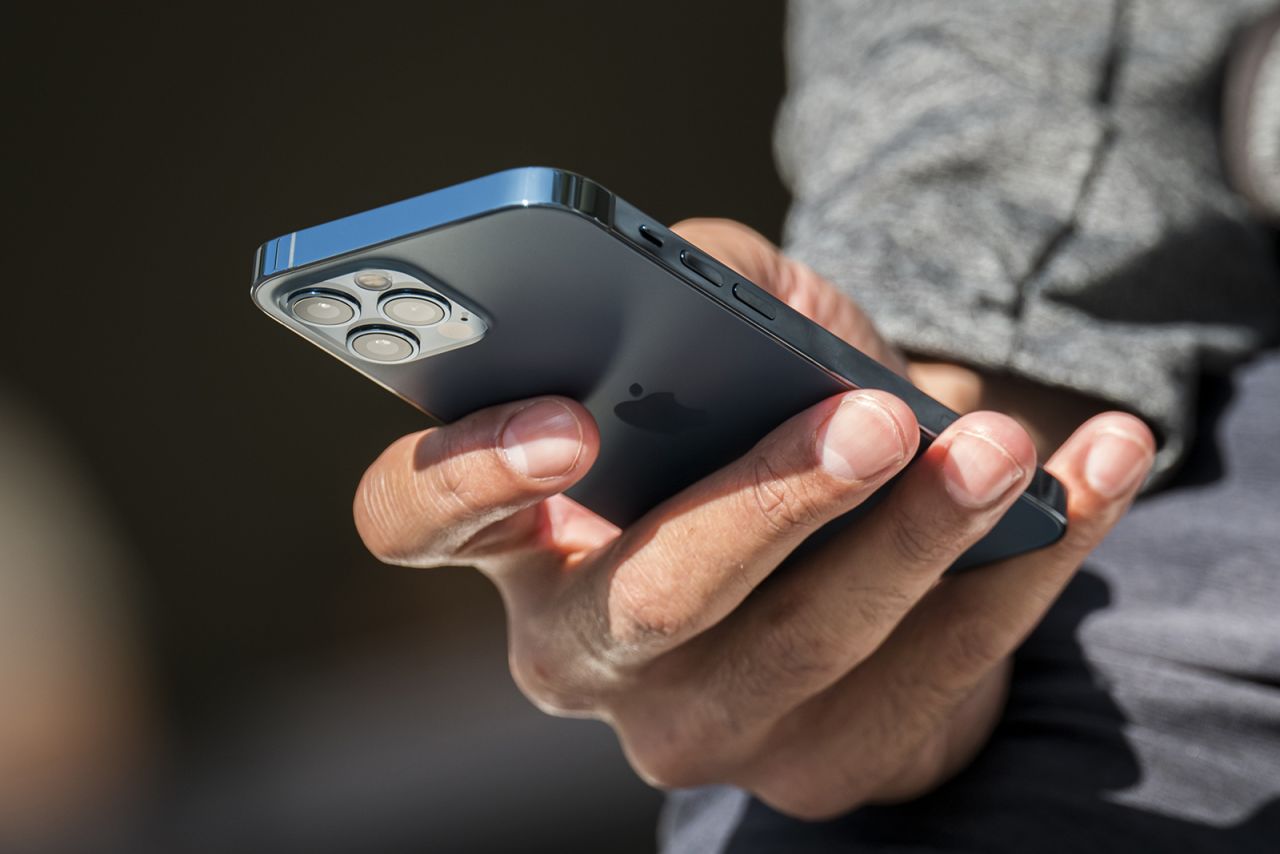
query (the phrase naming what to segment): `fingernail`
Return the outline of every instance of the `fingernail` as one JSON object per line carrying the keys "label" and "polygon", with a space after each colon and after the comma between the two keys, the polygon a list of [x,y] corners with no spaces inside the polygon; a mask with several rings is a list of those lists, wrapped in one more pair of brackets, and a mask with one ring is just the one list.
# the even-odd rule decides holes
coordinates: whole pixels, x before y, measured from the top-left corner
{"label": "fingernail", "polygon": [[905,453],[904,441],[897,422],[886,408],[869,396],[852,395],[845,398],[826,422],[819,435],[819,452],[822,466],[830,474],[843,480],[854,481],[868,480],[903,460]]}
{"label": "fingernail", "polygon": [[1151,459],[1149,449],[1137,439],[1119,431],[1103,430],[1094,440],[1087,454],[1084,469],[1084,476],[1091,489],[1107,498],[1116,498],[1134,488],[1149,468]]}
{"label": "fingernail", "polygon": [[502,448],[507,461],[512,468],[528,477],[542,479],[563,475],[572,469],[578,459],[582,446],[582,433],[581,426],[572,411],[558,401],[546,400],[538,402],[518,411],[507,423],[501,435]]}
{"label": "fingernail", "polygon": [[1024,474],[1023,469],[1006,449],[992,438],[977,433],[962,431],[953,438],[948,446],[943,468],[945,486],[952,499],[964,506],[977,509],[988,506],[1005,494]]}

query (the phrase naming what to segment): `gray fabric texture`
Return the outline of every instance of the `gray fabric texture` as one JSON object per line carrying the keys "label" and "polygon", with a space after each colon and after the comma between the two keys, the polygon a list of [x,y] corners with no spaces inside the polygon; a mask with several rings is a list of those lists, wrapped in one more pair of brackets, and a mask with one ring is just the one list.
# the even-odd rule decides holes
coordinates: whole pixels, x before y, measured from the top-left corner
{"label": "gray fabric texture", "polygon": [[1198,375],[1223,370],[1276,335],[1280,299],[1267,238],[1248,218],[1247,205],[1224,182],[1217,139],[1221,65],[1236,28],[1268,7],[1270,0],[1075,0],[1068,2],[913,0],[799,0],[791,5],[787,44],[789,91],[777,122],[777,160],[795,199],[786,226],[786,249],[836,282],[863,305],[888,337],[911,352],[969,363],[1088,393],[1144,416],[1161,435],[1157,472],[1171,471],[1189,441]]}
{"label": "gray fabric texture", "polygon": [[662,850],[703,854],[722,854],[747,808],[750,797],[745,791],[729,786],[709,786],[700,788],[675,791],[669,795],[660,817],[658,837]]}

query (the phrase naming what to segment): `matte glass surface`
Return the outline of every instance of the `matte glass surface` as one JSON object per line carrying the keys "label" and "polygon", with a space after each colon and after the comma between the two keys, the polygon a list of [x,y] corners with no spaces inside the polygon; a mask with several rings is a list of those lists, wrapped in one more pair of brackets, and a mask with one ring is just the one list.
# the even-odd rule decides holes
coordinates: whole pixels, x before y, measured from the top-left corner
{"label": "matte glass surface", "polygon": [[[601,454],[592,469],[568,494],[615,524],[626,526],[665,498],[738,457],[786,418],[829,396],[854,387],[880,387],[901,395],[918,413],[926,442],[956,416],[903,380],[778,302],[754,307],[733,296],[733,284],[772,300],[713,259],[724,285],[690,270],[678,258],[689,245],[627,205],[581,183],[561,181],[488,177],[485,193],[443,191],[453,203],[398,203],[413,216],[394,224],[380,208],[373,224],[360,224],[358,215],[270,242],[259,253],[259,271],[269,277],[284,240],[294,243],[294,270],[260,280],[254,291],[258,304],[274,317],[429,414],[446,422],[488,405],[545,394],[562,394],[581,401],[595,417],[601,433]],[[353,358],[346,350],[292,320],[284,309],[289,293],[365,267],[402,271],[429,279],[441,292],[466,304],[488,324],[485,336],[466,346],[402,364],[376,365]],[[1054,542],[1064,530],[1061,487],[1043,472],[992,533],[967,553],[956,566],[978,564]],[[638,234],[641,221],[663,240],[662,248]],[[349,244],[378,236],[380,245],[349,251]],[[321,260],[300,267],[298,245]],[[379,230],[416,230],[400,238],[386,238]],[[529,187],[541,187],[546,199],[528,199]],[[448,209],[460,203],[456,219]]]}

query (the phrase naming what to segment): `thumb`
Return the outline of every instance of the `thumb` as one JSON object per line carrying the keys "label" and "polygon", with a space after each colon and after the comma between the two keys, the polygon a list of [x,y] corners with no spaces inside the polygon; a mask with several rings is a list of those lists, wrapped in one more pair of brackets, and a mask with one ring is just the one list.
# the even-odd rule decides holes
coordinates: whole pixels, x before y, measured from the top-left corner
{"label": "thumb", "polygon": [[546,397],[494,407],[473,413],[451,424],[408,436],[392,444],[366,472],[357,491],[353,509],[358,532],[371,552],[384,562],[418,566],[435,566],[455,563],[463,547],[481,531],[569,487],[586,473],[597,454],[599,437],[592,417],[580,404],[564,398]]}

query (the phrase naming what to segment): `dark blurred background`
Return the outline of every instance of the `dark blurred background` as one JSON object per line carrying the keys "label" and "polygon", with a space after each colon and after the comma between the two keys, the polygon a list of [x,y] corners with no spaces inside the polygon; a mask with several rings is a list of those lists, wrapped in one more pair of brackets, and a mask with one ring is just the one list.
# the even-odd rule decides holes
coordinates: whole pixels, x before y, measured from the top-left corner
{"label": "dark blurred background", "polygon": [[[74,676],[57,688],[81,740],[62,736],[48,715],[0,698],[0,727],[12,725],[31,756],[6,793],[29,800],[27,839],[55,832],[169,851],[650,851],[660,796],[632,776],[603,724],[545,718],[517,693],[506,671],[503,615],[494,589],[472,570],[412,571],[381,566],[365,553],[350,522],[350,499],[362,470],[393,438],[424,426],[417,413],[265,319],[247,298],[253,249],[272,236],[515,165],[555,164],[589,175],[665,222],[696,214],[737,217],[776,239],[787,199],[771,163],[771,121],[783,88],[781,3],[420,3],[403,9],[209,6],[201,12],[26,4],[5,30],[11,221],[0,355],[0,441],[11,448],[3,478],[34,521],[8,534],[54,542],[65,582],[28,607],[21,567],[9,566],[10,627],[0,633],[14,668],[45,686],[59,666]],[[41,644],[64,626],[65,643]],[[84,785],[73,795],[59,773]],[[24,635],[19,616],[42,628]]]}

